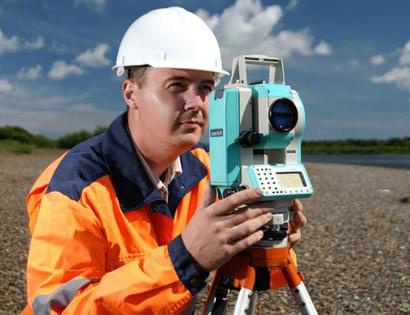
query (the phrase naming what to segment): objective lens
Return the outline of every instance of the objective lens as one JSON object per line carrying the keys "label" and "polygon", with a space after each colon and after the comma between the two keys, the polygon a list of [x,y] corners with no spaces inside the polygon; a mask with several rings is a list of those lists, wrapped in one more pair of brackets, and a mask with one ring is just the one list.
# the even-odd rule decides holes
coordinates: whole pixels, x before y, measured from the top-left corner
{"label": "objective lens", "polygon": [[269,111],[269,121],[272,127],[279,132],[287,132],[293,129],[296,125],[298,117],[297,109],[293,102],[288,99],[280,99],[271,104]]}

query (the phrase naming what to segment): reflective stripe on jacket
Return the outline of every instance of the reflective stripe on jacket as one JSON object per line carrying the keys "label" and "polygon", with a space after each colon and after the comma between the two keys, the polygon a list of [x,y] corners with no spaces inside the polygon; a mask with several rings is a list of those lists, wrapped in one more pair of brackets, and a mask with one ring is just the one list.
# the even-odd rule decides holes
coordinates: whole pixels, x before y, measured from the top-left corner
{"label": "reflective stripe on jacket", "polygon": [[[27,314],[176,314],[184,312],[192,298],[204,287],[208,274],[197,269],[183,243],[180,235],[201,202],[209,182],[209,156],[205,149],[199,146],[180,156],[183,172],[170,183],[168,204],[163,200],[148,177],[135,153],[131,139],[126,130],[126,113],[115,120],[104,134],[90,139],[75,147],[50,165],[34,184],[27,198],[29,224],[32,235],[27,268],[28,304],[22,313]],[[279,277],[278,286],[283,285]]]}

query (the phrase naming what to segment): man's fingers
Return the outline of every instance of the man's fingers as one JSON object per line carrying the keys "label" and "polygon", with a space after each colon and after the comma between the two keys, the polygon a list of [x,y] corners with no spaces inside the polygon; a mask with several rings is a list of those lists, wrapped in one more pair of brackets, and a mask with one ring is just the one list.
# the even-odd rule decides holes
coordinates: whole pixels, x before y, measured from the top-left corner
{"label": "man's fingers", "polygon": [[262,213],[262,214],[256,217],[247,220],[241,224],[237,225],[233,227],[229,230],[227,242],[231,244],[247,237],[252,234],[266,224],[272,220],[272,213]]}
{"label": "man's fingers", "polygon": [[294,224],[295,228],[300,228],[304,226],[307,222],[307,220],[303,213],[301,212],[297,212],[295,217],[294,220]]}
{"label": "man's fingers", "polygon": [[292,210],[296,212],[303,211],[303,206],[300,200],[298,199],[294,199],[293,202],[292,206]]}
{"label": "man's fingers", "polygon": [[235,193],[224,199],[218,202],[213,205],[213,210],[215,215],[226,215],[234,209],[244,204],[248,204],[257,201],[262,195],[262,190],[258,188],[257,189],[253,188],[249,188],[236,193]]}
{"label": "man's fingers", "polygon": [[301,233],[300,229],[296,229],[294,232],[288,235],[288,240],[290,244],[290,247],[294,246],[293,245],[301,240]]}
{"label": "man's fingers", "polygon": [[258,230],[247,237],[231,245],[231,246],[233,250],[234,254],[238,253],[244,250],[258,242],[262,239],[264,234],[263,233],[261,230]]}
{"label": "man's fingers", "polygon": [[226,221],[227,226],[232,227],[236,226],[246,221],[259,216],[265,213],[271,212],[272,211],[272,207],[268,207],[264,205],[266,204],[261,203],[261,204],[258,203],[254,205],[256,206],[247,206],[244,208],[233,212],[228,215]]}
{"label": "man's fingers", "polygon": [[293,228],[296,229],[303,227],[307,222],[307,220],[303,213],[304,212],[299,211],[297,213],[296,211],[292,224]]}
{"label": "man's fingers", "polygon": [[296,229],[303,227],[307,222],[307,220],[303,213],[303,207],[301,202],[297,199],[296,198],[293,202],[292,209],[293,210],[295,214],[294,213],[293,227]]}

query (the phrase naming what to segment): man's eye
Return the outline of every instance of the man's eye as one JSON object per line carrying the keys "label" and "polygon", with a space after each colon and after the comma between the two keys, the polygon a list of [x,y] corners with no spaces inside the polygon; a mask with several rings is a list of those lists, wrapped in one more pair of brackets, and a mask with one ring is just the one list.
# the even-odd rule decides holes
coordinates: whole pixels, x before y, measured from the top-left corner
{"label": "man's eye", "polygon": [[179,82],[174,82],[176,83],[172,83],[169,87],[171,91],[182,91],[186,88],[184,83]]}
{"label": "man's eye", "polygon": [[207,93],[208,94],[212,92],[213,88],[213,86],[208,85],[204,85],[200,87],[201,92]]}

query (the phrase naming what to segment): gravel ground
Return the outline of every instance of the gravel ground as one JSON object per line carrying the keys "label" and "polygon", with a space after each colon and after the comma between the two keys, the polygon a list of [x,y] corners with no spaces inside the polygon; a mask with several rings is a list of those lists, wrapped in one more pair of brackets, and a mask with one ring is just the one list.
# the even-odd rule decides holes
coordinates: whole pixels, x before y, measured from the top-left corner
{"label": "gravel ground", "polygon": [[[303,201],[306,215],[309,221],[303,232],[304,241],[296,246],[300,268],[306,276],[305,282],[314,303],[320,314],[410,314],[410,258],[408,246],[410,235],[409,231],[410,205],[410,171],[373,167],[312,163],[307,165],[315,190],[315,197]],[[25,197],[34,180],[49,162],[62,153],[52,149],[51,151],[39,151],[30,155],[16,155],[0,152],[0,235],[1,239],[0,256],[0,314],[12,314],[19,313],[24,305],[25,295],[25,265],[29,240],[25,204]],[[287,289],[260,293],[260,301],[258,307],[258,314],[299,314]],[[206,296],[204,291],[200,297]],[[232,295],[231,302],[235,300]]]}

